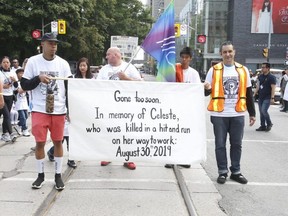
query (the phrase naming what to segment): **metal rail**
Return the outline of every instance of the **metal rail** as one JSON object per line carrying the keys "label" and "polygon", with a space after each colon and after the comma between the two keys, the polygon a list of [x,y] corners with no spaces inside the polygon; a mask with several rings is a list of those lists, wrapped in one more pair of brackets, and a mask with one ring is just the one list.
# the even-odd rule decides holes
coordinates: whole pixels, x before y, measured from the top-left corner
{"label": "metal rail", "polygon": [[190,216],[197,216],[197,214],[196,209],[194,205],[191,197],[189,193],[188,189],[186,185],[182,174],[179,169],[177,165],[174,165],[173,168],[175,175],[179,185],[180,189],[181,192],[185,203],[188,210]]}

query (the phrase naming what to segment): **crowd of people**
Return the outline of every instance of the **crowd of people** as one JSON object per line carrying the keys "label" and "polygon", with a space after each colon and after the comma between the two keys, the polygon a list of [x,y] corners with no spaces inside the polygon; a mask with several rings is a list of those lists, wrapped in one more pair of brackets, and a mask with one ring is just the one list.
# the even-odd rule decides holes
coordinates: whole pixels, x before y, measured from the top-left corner
{"label": "crowd of people", "polygon": [[[18,136],[13,133],[12,124],[18,135],[30,136],[27,124],[28,116],[31,112],[31,131],[36,141],[35,154],[38,177],[32,184],[32,188],[37,189],[41,188],[45,179],[44,169],[45,147],[49,130],[53,145],[47,152],[48,159],[55,164],[55,189],[62,190],[66,187],[61,177],[63,158],[63,144],[66,139],[68,153],[69,151],[69,124],[70,120],[67,99],[68,78],[110,80],[122,80],[139,81],[143,80],[139,72],[134,66],[123,61],[120,49],[116,47],[109,48],[106,53],[107,64],[100,69],[97,78],[91,73],[89,59],[82,57],[77,63],[76,75],[72,75],[68,62],[56,54],[59,42],[56,35],[47,32],[41,39],[42,52],[25,60],[20,68],[18,59],[13,59],[11,68],[9,56],[3,57],[1,62],[0,87],[0,112],[3,117],[2,127],[3,133],[1,139],[6,142],[15,141]],[[257,92],[259,96],[259,109],[261,126],[255,131],[270,131],[273,125],[268,113],[269,105],[273,102],[275,90],[275,77],[269,73],[270,63],[262,63],[262,73],[257,80],[256,89],[253,96],[251,77],[248,69],[239,63],[235,62],[235,47],[229,40],[221,45],[220,53],[223,60],[209,69],[204,84],[205,96],[211,95],[208,110],[211,115],[210,120],[213,126],[215,141],[215,151],[219,177],[218,175],[217,182],[224,185],[230,169],[230,179],[245,185],[248,181],[244,176],[240,168],[240,162],[242,151],[242,141],[244,130],[244,118],[246,109],[249,114],[249,125],[252,126],[256,120],[256,114],[253,97]],[[189,66],[192,59],[192,53],[190,47],[184,47],[180,53],[181,62],[175,65],[176,73],[176,82],[195,83],[201,83],[199,73]],[[283,111],[288,113],[288,88],[281,89],[283,96]],[[228,133],[230,137],[230,153],[231,165],[228,170],[226,143]],[[123,166],[131,170],[136,170],[136,164],[130,161],[123,163]],[[288,79],[288,67],[283,75],[282,86],[286,86]],[[67,165],[75,169],[77,165],[74,160],[69,159]],[[101,166],[106,166],[111,163],[107,157],[107,161],[101,161]],[[190,168],[190,164],[177,164],[185,168]],[[175,164],[166,164],[165,168],[172,168]]]}

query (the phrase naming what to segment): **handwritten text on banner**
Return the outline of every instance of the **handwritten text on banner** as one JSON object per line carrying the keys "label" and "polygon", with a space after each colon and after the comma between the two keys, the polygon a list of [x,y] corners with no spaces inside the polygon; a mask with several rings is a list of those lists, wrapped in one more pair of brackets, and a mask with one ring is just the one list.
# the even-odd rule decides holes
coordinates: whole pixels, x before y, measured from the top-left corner
{"label": "handwritten text on banner", "polygon": [[123,162],[128,161],[144,161],[183,164],[201,163],[199,162],[206,160],[206,136],[204,91],[203,84],[197,84],[153,82],[109,81],[88,80],[80,79],[72,79],[68,81],[68,92],[70,116],[71,120],[69,131],[70,137],[70,141],[69,158],[76,160],[94,160],[119,161]]}

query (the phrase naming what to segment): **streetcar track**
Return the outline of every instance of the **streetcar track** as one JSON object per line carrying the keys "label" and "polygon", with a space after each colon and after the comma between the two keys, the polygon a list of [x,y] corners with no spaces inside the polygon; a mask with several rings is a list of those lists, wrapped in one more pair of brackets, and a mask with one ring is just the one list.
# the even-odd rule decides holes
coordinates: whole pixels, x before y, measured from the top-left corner
{"label": "streetcar track", "polygon": [[174,165],[173,168],[174,173],[177,181],[185,203],[187,209],[190,216],[197,216],[196,208],[195,207],[193,203],[192,197],[191,197],[182,174],[179,169],[177,165]]}

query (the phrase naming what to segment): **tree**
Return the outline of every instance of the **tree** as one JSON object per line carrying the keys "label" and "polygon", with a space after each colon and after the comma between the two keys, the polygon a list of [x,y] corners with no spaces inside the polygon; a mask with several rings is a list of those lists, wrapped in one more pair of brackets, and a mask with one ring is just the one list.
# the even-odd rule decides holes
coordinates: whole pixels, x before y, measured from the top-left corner
{"label": "tree", "polygon": [[8,55],[12,57],[17,57],[21,60],[37,53],[37,46],[41,43],[37,40],[31,38],[31,32],[36,29],[44,30],[44,32],[50,32],[50,22],[60,19],[66,20],[67,28],[67,34],[57,36],[62,41],[59,45],[58,54],[68,60],[76,60],[84,56],[89,58],[91,64],[101,64],[103,56],[110,44],[110,35],[122,35],[137,36],[142,40],[146,35],[149,30],[149,24],[153,21],[150,17],[148,9],[144,9],[142,3],[137,0],[52,0],[48,1],[44,0],[30,0],[22,1],[0,0],[0,56]]}

